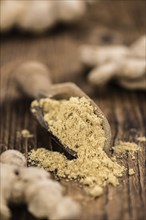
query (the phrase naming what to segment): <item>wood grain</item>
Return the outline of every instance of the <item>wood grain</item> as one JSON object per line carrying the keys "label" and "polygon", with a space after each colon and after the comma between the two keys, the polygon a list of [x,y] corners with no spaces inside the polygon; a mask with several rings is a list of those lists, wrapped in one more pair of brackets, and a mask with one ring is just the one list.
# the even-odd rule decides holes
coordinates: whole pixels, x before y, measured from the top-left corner
{"label": "wood grain", "polygon": [[[20,94],[13,80],[13,69],[21,62],[32,59],[45,62],[49,67],[52,73],[52,82],[74,81],[96,102],[108,118],[111,126],[113,137],[112,144],[116,144],[119,140],[136,142],[138,136],[146,135],[146,107],[145,92],[123,90],[115,85],[111,85],[104,89],[97,90],[96,88],[91,88],[86,79],[86,72],[83,68],[79,60],[78,50],[80,45],[86,43],[90,43],[94,44],[101,43],[124,43],[128,45],[139,36],[145,32],[144,23],[145,18],[144,5],[144,1],[136,1],[116,1],[114,9],[110,1],[105,1],[91,8],[89,14],[73,28],[61,26],[53,30],[53,33],[48,33],[37,37],[29,34],[19,33],[16,30],[2,36],[1,59],[1,79],[0,132],[0,152],[12,148],[17,149],[25,153],[29,149],[48,145],[45,134],[34,119],[29,110],[31,100]],[[103,196],[98,199],[92,200],[84,194],[83,190],[77,183],[61,181],[64,186],[68,195],[70,195],[80,203],[82,208],[80,219],[85,220],[144,220],[146,216],[145,212],[146,208],[145,199],[146,195],[145,192],[146,174],[145,165],[146,151],[145,144],[140,143],[141,150],[136,155],[136,160],[132,161],[128,155],[118,163],[124,164],[127,168],[133,168],[135,171],[135,175],[129,177],[126,173],[118,187],[114,188],[110,186],[107,187]],[[26,207],[17,208],[12,207],[13,213],[12,220],[31,220],[36,219],[28,213]],[[28,129],[34,134],[34,138],[29,140],[17,138],[16,132],[23,129]]]}

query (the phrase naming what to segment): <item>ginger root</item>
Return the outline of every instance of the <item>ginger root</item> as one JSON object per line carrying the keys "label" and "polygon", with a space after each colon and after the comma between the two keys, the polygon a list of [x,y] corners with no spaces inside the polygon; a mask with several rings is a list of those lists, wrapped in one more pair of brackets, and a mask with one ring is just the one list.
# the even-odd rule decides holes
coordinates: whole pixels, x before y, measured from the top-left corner
{"label": "ginger root", "polygon": [[42,1],[34,0],[28,0],[30,1],[23,0],[19,1],[15,0],[2,0],[0,1],[1,7],[1,13],[0,28],[2,32],[10,29],[15,26],[19,27],[25,30],[36,32],[42,32],[53,27],[53,26],[59,22],[72,22],[77,20],[85,13],[87,6],[87,2],[89,1],[82,1],[74,0],[70,1],[62,0],[56,1],[52,1],[40,0]]}
{"label": "ginger root", "polygon": [[3,163],[10,164],[23,167],[26,166],[27,163],[25,158],[23,154],[18,151],[14,150],[8,150],[4,152],[3,152],[0,157],[0,162]]}
{"label": "ginger root", "polygon": [[139,39],[129,47],[121,45],[105,46],[82,46],[80,50],[81,58],[82,63],[93,68],[89,73],[88,78],[89,82],[94,85],[98,86],[102,86],[107,84],[110,80],[114,79],[117,83],[126,88],[131,89],[139,89],[146,90],[146,71],[145,52],[146,36],[143,36]]}
{"label": "ginger root", "polygon": [[25,167],[26,163],[26,159],[24,162],[24,156],[19,152],[15,150],[8,150],[1,154],[0,159],[1,173],[0,171],[1,184],[0,207],[0,213],[1,219],[6,220],[10,219],[11,215],[10,208],[9,210],[8,204],[10,203],[19,205],[19,204],[23,203],[27,204],[28,209],[31,214],[38,218],[46,218],[52,220],[56,220],[75,219],[79,214],[80,208],[78,204],[70,198],[63,195],[64,193],[63,187],[56,181],[52,180],[49,173],[42,169],[33,167]]}

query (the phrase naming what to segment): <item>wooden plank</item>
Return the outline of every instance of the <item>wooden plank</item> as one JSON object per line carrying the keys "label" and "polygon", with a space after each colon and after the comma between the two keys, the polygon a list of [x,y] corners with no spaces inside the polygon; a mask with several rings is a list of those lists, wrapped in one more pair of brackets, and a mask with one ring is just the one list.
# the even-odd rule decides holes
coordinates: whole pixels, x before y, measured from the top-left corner
{"label": "wooden plank", "polygon": [[[113,137],[112,143],[115,144],[120,140],[131,141],[136,141],[137,135],[146,135],[146,131],[145,127],[146,121],[146,105],[144,92],[130,92],[114,85],[104,90],[100,90],[94,89],[87,83],[85,75],[81,74],[83,69],[78,56],[78,49],[81,44],[86,43],[93,43],[91,44],[122,42],[128,44],[135,40],[139,35],[144,33],[144,1],[134,2],[134,3],[123,1],[116,2],[115,8],[119,8],[121,10],[115,10],[108,0],[106,3],[100,3],[92,8],[88,16],[85,17],[84,22],[79,23],[71,29],[62,27],[52,33],[48,33],[42,36],[28,36],[14,32],[2,37],[1,60],[1,99],[0,114],[1,120],[0,127],[0,148],[1,152],[9,148],[17,149],[23,152],[32,148],[49,145],[44,138],[44,134],[37,122],[34,119],[29,110],[31,100],[23,96],[17,91],[15,83],[13,81],[13,69],[20,63],[26,60],[34,59],[45,62],[49,67],[52,74],[52,78],[53,82],[72,81],[76,82],[99,106],[108,118],[111,126]],[[92,200],[85,195],[83,191],[77,183],[61,181],[64,186],[68,195],[70,195],[80,203],[82,207],[82,211],[80,219],[99,220],[105,219],[114,220],[138,220],[144,220],[145,216],[145,184],[146,180],[145,169],[145,165],[146,151],[145,144],[140,144],[141,151],[137,153],[135,162],[128,157],[123,160],[118,162],[123,164],[128,168],[134,168],[136,175],[130,177],[126,174],[121,181],[121,184],[115,188],[108,186],[105,190],[104,195],[98,199]],[[13,209],[13,220],[31,220],[35,219],[26,211],[26,207],[22,207]],[[23,129],[29,129],[35,136],[33,140],[28,141],[17,139],[16,132]],[[136,13],[141,15],[139,19],[135,18]],[[114,29],[114,36],[113,33],[110,28]],[[136,27],[139,23],[139,28]]]}

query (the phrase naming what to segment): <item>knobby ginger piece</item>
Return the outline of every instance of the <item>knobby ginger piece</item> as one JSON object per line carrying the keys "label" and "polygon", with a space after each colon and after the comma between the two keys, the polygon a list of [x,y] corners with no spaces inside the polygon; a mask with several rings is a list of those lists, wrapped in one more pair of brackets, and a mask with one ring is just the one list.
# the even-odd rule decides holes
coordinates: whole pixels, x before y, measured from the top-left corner
{"label": "knobby ginger piece", "polygon": [[124,171],[124,167],[119,165],[116,161],[112,161],[103,150],[104,144],[106,139],[105,134],[103,127],[103,119],[94,114],[94,110],[88,99],[86,98],[71,97],[69,100],[55,100],[47,98],[39,100],[37,104],[39,104],[43,110],[44,114],[44,118],[53,134],[57,136],[62,143],[77,152],[77,159],[69,160],[62,154],[58,152],[53,152],[48,150],[44,148],[39,148],[30,152],[28,156],[29,162],[34,163],[38,166],[42,167],[48,171],[55,171],[59,177],[66,178],[69,180],[75,180],[79,182],[84,188],[87,193],[88,194],[94,197],[99,197],[103,192],[104,185],[111,184],[114,186],[118,185],[118,177],[121,177]]}
{"label": "knobby ginger piece", "polygon": [[10,163],[9,165],[4,163],[0,163],[0,186],[1,190],[0,197],[0,213],[1,219],[6,220],[10,219],[11,216],[11,212],[8,206],[8,202],[10,202],[11,198],[12,190],[13,190],[12,188],[17,181],[18,181],[18,177],[17,175],[19,168],[16,166]]}
{"label": "knobby ginger piece", "polygon": [[86,45],[81,47],[80,52],[81,61],[84,65],[89,66],[94,68],[89,72],[88,79],[90,83],[97,86],[101,86],[106,85],[109,81],[114,80],[120,85],[126,88],[131,89],[139,89],[146,90],[146,65],[145,58],[146,54],[145,50],[146,40],[146,36],[143,36],[135,42],[132,46],[128,47],[122,45],[100,46],[88,46]]}
{"label": "knobby ginger piece", "polygon": [[27,163],[26,159],[23,154],[18,151],[14,150],[8,150],[4,152],[0,155],[0,162],[3,163],[10,164],[18,166],[22,166],[23,167],[27,165]]}
{"label": "knobby ginger piece", "polygon": [[87,2],[89,1],[80,1],[76,0],[68,1],[64,0],[58,1],[52,1],[40,0],[42,1],[34,0],[28,0],[30,1],[23,0],[19,1],[15,0],[2,0],[0,1],[1,11],[1,15],[0,26],[1,32],[7,31],[8,30],[16,26],[29,31],[37,33],[45,31],[46,29],[50,29],[56,24],[59,22],[71,23],[79,19],[86,11],[88,5]]}
{"label": "knobby ginger piece", "polygon": [[[18,205],[22,203],[26,204],[31,214],[38,218],[43,218],[51,220],[62,220],[75,219],[79,216],[80,208],[78,204],[70,198],[64,195],[64,191],[62,186],[58,182],[51,179],[49,173],[42,169],[34,167],[29,167],[29,168],[22,166],[22,161],[21,160],[23,157],[20,152],[13,150],[9,150],[1,154],[1,162],[0,164],[1,168],[0,177],[1,181],[0,208],[0,215],[3,220],[7,220],[11,218],[11,213],[8,205],[11,203]],[[11,158],[17,158],[18,157],[21,159],[15,161],[17,162],[15,163],[10,162],[15,160]]]}
{"label": "knobby ginger piece", "polygon": [[129,51],[127,47],[122,45],[103,46],[96,46],[90,45],[92,46],[87,45],[81,46],[80,51],[80,55],[82,63],[88,66],[95,67],[93,66],[98,66],[111,61],[115,61],[121,59],[129,54]]}

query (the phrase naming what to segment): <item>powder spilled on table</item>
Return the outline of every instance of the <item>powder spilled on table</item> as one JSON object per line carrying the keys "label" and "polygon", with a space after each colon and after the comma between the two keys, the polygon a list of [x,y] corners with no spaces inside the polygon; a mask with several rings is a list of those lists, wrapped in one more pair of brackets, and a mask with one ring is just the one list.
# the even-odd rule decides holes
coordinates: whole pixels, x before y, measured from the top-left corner
{"label": "powder spilled on table", "polygon": [[41,106],[44,112],[44,120],[48,123],[51,130],[53,134],[59,138],[62,143],[68,146],[73,150],[77,152],[77,159],[69,160],[62,154],[58,152],[50,151],[44,148],[39,148],[36,150],[32,150],[29,155],[29,162],[34,163],[34,161],[37,166],[42,167],[48,171],[55,171],[58,177],[66,178],[70,180],[75,180],[79,182],[84,188],[87,193],[92,196],[95,197],[102,195],[104,187],[108,184],[115,186],[119,184],[118,177],[122,176],[125,169],[123,166],[119,165],[116,161],[109,158],[103,149],[106,140],[105,133],[103,126],[103,118],[98,116],[94,113],[94,109],[89,100],[86,98],[71,97],[69,100],[55,100],[47,98],[46,99],[42,99],[36,103],[36,100],[32,105],[36,104]]}
{"label": "powder spilled on table", "polygon": [[146,142],[146,137],[144,136],[140,136],[142,137],[138,137],[137,140],[137,141],[142,142]]}
{"label": "powder spilled on table", "polygon": [[139,151],[140,151],[140,147],[135,143],[131,142],[124,142],[120,141],[119,145],[112,147],[113,150],[116,154],[117,158],[123,158],[123,156],[127,154],[131,156],[134,161],[135,157],[135,153]]}

